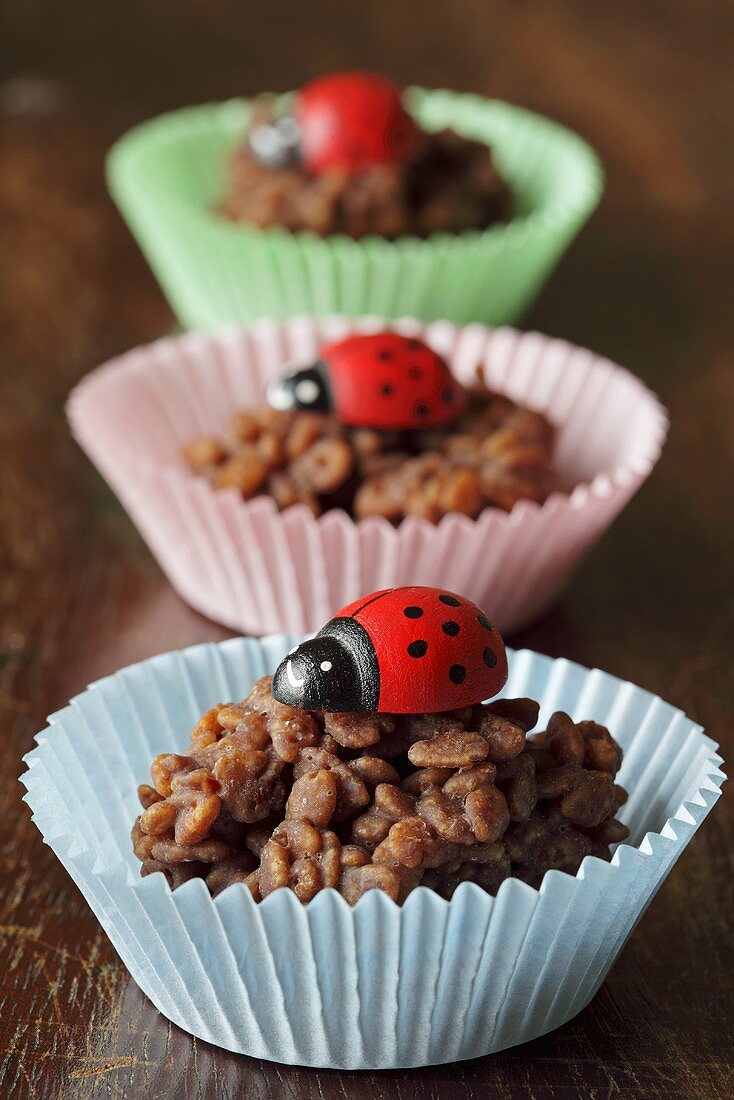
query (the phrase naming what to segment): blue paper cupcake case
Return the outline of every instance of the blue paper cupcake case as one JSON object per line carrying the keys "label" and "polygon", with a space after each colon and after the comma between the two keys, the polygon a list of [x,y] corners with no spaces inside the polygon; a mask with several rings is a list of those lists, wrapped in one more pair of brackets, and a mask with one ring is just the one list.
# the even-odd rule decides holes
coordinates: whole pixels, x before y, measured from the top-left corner
{"label": "blue paper cupcake case", "polygon": [[587,856],[576,876],[550,871],[538,891],[513,878],[503,883],[495,899],[472,884],[463,884],[450,902],[421,887],[399,908],[378,890],[365,895],[353,909],[330,889],[304,907],[290,890],[277,891],[257,906],[244,886],[234,885],[213,901],[200,879],[171,891],[161,873],[140,879],[129,831],[138,810],[136,791],[157,752],[180,750],[200,714],[218,701],[243,698],[254,679],[273,669],[298,638],[281,634],[260,640],[237,639],[155,657],[97,682],[51,718],[25,761],[28,768],[22,778],[36,825],[83,893],[135,981],[164,1015],[192,1035],[227,1049],[270,1060],[325,1068],[374,1069],[418,1066],[477,1057],[533,1039],[569,1021],[593,998],[655,893],[719,795],[724,777],[715,744],[683,713],[641,689],[599,671],[525,651],[511,652],[506,696],[531,696],[541,701],[540,729],[557,708],[607,724],[626,751],[620,781],[631,794],[620,815],[632,831],[629,842],[618,846],[611,863]]}

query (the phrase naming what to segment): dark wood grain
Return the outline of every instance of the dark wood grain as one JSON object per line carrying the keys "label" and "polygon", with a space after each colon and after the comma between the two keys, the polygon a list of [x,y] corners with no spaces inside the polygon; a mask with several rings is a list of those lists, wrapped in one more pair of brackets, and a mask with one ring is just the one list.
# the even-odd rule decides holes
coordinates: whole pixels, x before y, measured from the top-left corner
{"label": "dark wood grain", "polygon": [[728,0],[623,0],[602,6],[581,0],[448,0],[242,4],[226,0],[166,0],[6,4],[2,29],[0,204],[1,459],[0,784],[0,1095],[17,1097],[477,1097],[729,1097],[734,1091],[731,1044],[734,1021],[732,800],[725,796],[681,860],[592,1005],[567,1027],[523,1048],[472,1063],[414,1072],[358,1075],[290,1069],[227,1054],[193,1040],[162,1019],[134,986],[73,884],[41,842],[20,799],[20,759],[45,717],[92,679],[159,651],[226,635],[177,600],[116,501],[69,439],[61,409],[67,390],[107,356],[171,330],[171,314],[104,191],[102,155],[124,128],[158,111],[186,103],[296,84],[318,71],[344,65],[375,67],[409,81],[474,90],[527,104],[576,127],[598,147],[608,167],[608,190],[602,206],[549,285],[527,324],[606,353],[632,368],[663,396],[674,422],[670,442],[654,477],[587,561],[560,607],[516,641],[628,677],[684,708],[731,751],[733,690],[732,501],[734,386],[731,264],[734,240],[732,134],[734,10]]}

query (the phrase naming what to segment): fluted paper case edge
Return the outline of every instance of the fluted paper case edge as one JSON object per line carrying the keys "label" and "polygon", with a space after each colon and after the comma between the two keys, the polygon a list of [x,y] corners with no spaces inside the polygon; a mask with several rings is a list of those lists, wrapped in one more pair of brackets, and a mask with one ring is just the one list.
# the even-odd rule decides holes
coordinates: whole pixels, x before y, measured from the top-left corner
{"label": "fluted paper case edge", "polygon": [[621,815],[632,831],[629,842],[618,846],[610,863],[587,856],[576,876],[550,871],[538,891],[517,880],[506,880],[494,899],[473,884],[462,884],[450,902],[419,887],[400,908],[377,890],[365,895],[352,910],[335,891],[326,890],[304,907],[290,890],[277,891],[258,906],[239,883],[212,900],[200,879],[171,891],[161,873],[140,879],[128,834],[137,811],[136,785],[145,779],[154,753],[179,749],[201,713],[218,701],[244,697],[254,679],[273,668],[298,638],[281,634],[261,640],[237,639],[158,656],[98,681],[52,717],[27,757],[23,781],[36,825],[84,895],[135,981],[163,1015],[191,1034],[232,1051],[286,1063],[342,1069],[410,1067],[473,1058],[530,1040],[568,1022],[592,999],[657,890],[717,798],[724,777],[715,744],[679,710],[639,688],[601,672],[526,651],[511,652],[506,696],[531,696],[541,701],[540,729],[556,708],[607,724],[626,750],[620,780],[631,793]]}

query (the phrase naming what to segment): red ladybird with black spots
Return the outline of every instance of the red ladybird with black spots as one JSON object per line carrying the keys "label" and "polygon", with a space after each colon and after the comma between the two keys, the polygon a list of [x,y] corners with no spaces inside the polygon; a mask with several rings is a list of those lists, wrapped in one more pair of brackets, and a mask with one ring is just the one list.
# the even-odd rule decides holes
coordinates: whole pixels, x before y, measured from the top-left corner
{"label": "red ladybird with black spots", "polygon": [[320,77],[303,86],[297,94],[294,112],[299,128],[302,160],[307,171],[316,174],[337,170],[353,173],[375,165],[400,163],[409,156],[417,144],[418,132],[415,122],[403,106],[401,88],[386,77],[370,72],[349,71]]}
{"label": "red ladybird with black spots", "polygon": [[409,586],[374,592],[343,608],[315,637],[293,648],[280,664],[273,678],[272,695],[283,704],[316,711],[343,712],[371,712],[401,714],[436,713],[474,705],[498,693],[507,680],[507,658],[502,636],[486,614],[471,601],[440,588]]}
{"label": "red ladybird with black spots", "polygon": [[261,162],[272,167],[300,163],[311,175],[322,175],[332,172],[355,174],[378,165],[399,164],[410,156],[418,144],[419,132],[417,125],[403,105],[401,88],[386,77],[370,72],[348,71],[319,77],[301,87],[294,95],[291,110],[273,120],[254,127],[249,136],[251,150]]}
{"label": "red ladybird with black spots", "polygon": [[322,346],[317,362],[293,370],[275,380],[268,389],[268,399],[275,408],[333,412],[346,426],[386,430],[412,430],[438,427],[454,420],[465,404],[466,394],[462,386],[453,376],[445,360],[422,340],[387,330],[382,332],[357,334]]}

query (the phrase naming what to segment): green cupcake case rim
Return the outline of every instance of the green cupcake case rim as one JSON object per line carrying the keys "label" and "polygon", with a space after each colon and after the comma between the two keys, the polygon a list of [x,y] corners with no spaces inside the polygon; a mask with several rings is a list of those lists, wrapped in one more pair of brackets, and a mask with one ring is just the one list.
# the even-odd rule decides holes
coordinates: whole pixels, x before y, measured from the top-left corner
{"label": "green cupcake case rim", "polygon": [[[507,222],[454,234],[443,232],[423,237],[408,235],[391,240],[372,235],[357,241],[343,234],[321,237],[308,231],[292,232],[278,227],[259,229],[236,224],[218,214],[215,208],[224,189],[226,157],[243,132],[253,101],[238,99],[184,108],[155,118],[133,128],[113,146],[106,161],[109,189],[184,324],[208,326],[281,312],[381,312],[390,317],[407,311],[426,316],[505,323],[516,319],[599,201],[605,176],[598,155],[581,137],[556,122],[517,106],[471,94],[410,88],[406,93],[408,105],[426,130],[447,126],[490,145],[516,200],[517,214]],[[376,260],[398,265],[379,280],[372,269]],[[494,277],[500,271],[503,286]]]}

